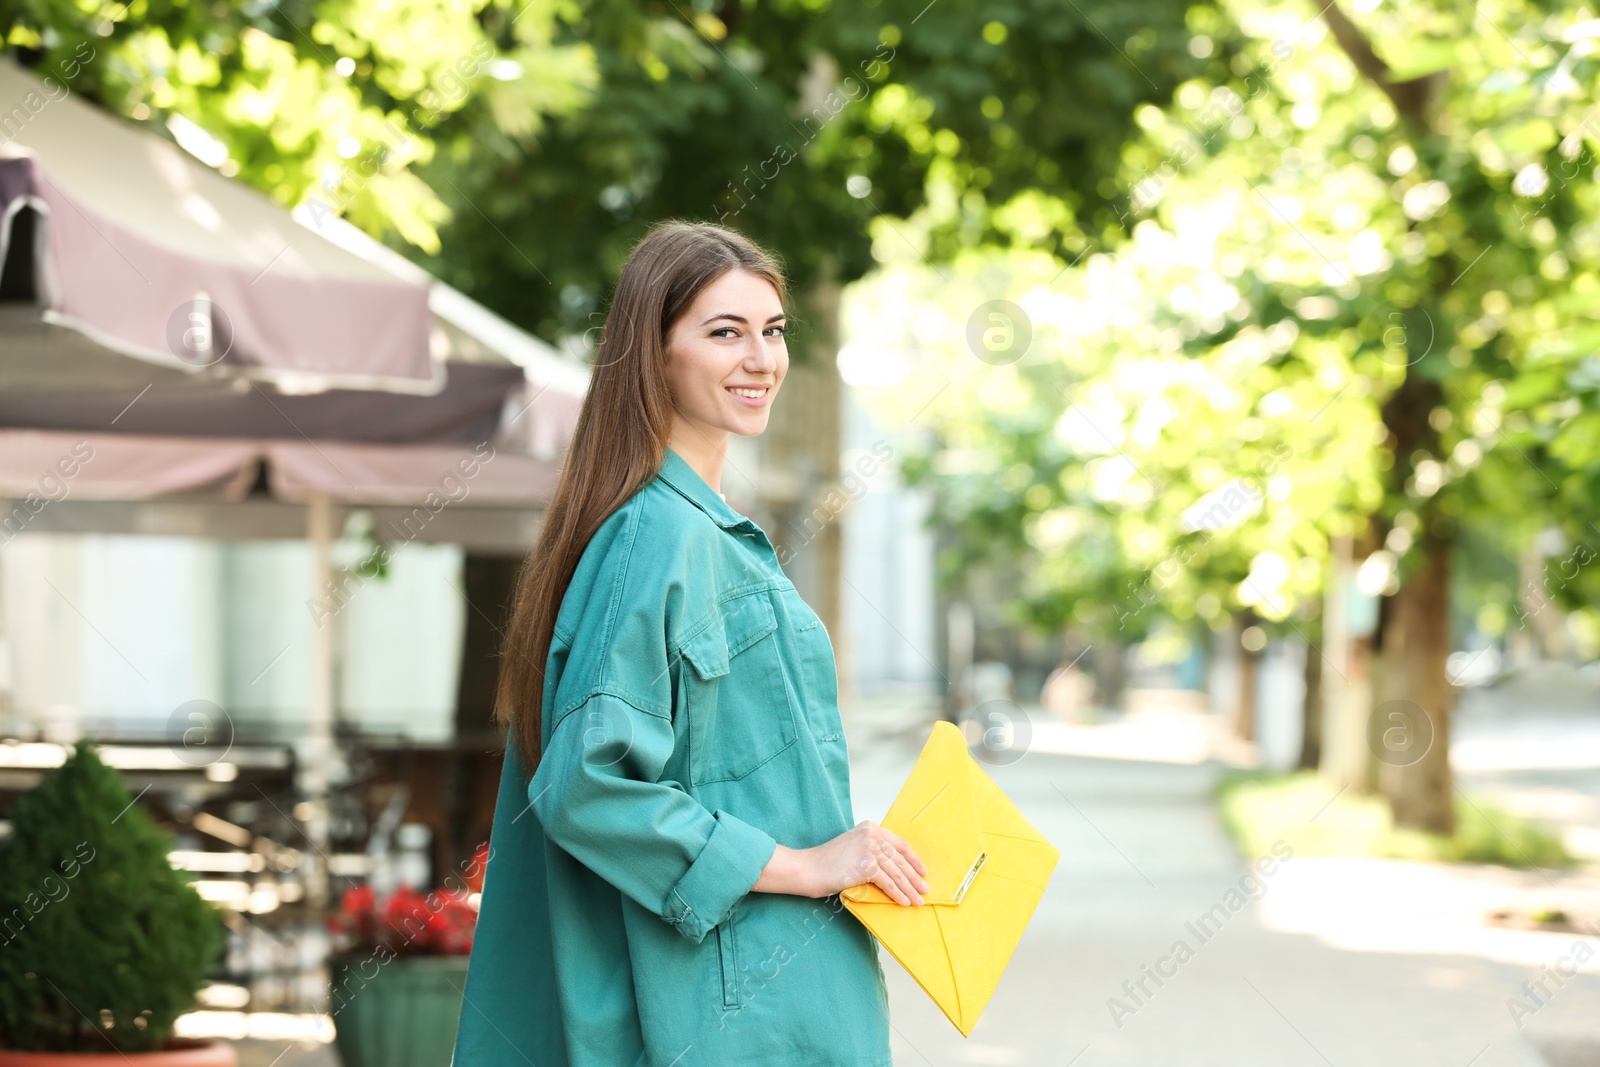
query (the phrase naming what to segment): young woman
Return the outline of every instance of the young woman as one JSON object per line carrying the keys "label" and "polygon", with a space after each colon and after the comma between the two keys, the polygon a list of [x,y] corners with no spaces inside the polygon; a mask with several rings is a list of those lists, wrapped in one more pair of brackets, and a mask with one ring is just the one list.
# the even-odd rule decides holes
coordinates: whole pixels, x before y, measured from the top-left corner
{"label": "young woman", "polygon": [[782,272],[773,259],[739,234],[711,224],[658,224],[635,248],[621,274],[573,441],[535,549],[524,567],[505,644],[496,717],[510,731],[453,1067],[888,1067],[887,999],[874,939],[838,901],[840,890],[869,881],[908,907],[921,904],[926,868],[904,841],[868,820],[854,824],[832,646],[820,621],[784,575],[763,529],[728,505],[719,490],[730,434],[761,434],[788,367]]}

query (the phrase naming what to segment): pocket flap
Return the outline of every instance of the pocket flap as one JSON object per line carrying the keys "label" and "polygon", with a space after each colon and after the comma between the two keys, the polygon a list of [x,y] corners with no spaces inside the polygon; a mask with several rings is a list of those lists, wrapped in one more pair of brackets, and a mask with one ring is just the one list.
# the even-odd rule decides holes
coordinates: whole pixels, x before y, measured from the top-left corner
{"label": "pocket flap", "polygon": [[705,626],[684,644],[682,653],[703,681],[729,673],[729,659],[777,628],[776,616],[772,606],[765,594],[755,593],[739,597],[714,608]]}

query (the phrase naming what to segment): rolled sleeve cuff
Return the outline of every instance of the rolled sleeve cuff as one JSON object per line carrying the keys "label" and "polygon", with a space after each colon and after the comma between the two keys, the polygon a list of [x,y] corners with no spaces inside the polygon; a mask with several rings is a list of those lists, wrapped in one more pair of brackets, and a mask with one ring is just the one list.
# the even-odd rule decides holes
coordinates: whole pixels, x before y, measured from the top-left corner
{"label": "rolled sleeve cuff", "polygon": [[721,810],[713,812],[716,823],[704,847],[684,875],[668,893],[663,917],[694,943],[700,943],[707,933],[726,918],[739,899],[749,893],[776,849],[776,840],[763,831]]}

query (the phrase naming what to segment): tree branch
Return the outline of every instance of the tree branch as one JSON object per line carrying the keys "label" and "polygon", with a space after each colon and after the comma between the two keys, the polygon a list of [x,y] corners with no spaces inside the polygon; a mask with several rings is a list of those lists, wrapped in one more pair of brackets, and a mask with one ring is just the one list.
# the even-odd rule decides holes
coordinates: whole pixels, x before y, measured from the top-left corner
{"label": "tree branch", "polygon": [[1357,70],[1385,93],[1401,116],[1423,129],[1431,127],[1430,105],[1443,81],[1445,75],[1442,71],[1406,81],[1393,81],[1390,67],[1374,50],[1362,30],[1349,20],[1335,0],[1324,9],[1323,15],[1335,39]]}

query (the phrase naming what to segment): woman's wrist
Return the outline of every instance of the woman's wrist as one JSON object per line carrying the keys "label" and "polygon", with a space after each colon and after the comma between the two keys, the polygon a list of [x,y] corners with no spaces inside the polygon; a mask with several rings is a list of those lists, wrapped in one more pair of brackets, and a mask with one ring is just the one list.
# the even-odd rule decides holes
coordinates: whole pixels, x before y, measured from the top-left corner
{"label": "woman's wrist", "polygon": [[804,896],[814,896],[808,850],[794,849],[778,844],[751,891]]}

